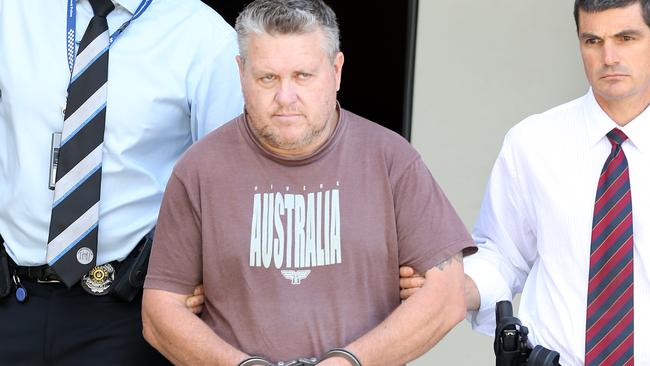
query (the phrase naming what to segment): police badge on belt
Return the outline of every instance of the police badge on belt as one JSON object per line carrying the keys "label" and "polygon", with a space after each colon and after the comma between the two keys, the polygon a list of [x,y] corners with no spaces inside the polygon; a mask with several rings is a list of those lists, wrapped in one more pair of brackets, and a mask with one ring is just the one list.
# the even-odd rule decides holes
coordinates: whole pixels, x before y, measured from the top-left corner
{"label": "police badge on belt", "polygon": [[89,294],[97,296],[102,296],[108,294],[113,283],[115,274],[115,268],[109,263],[108,263],[94,267],[86,274],[82,278],[80,283],[83,289]]}

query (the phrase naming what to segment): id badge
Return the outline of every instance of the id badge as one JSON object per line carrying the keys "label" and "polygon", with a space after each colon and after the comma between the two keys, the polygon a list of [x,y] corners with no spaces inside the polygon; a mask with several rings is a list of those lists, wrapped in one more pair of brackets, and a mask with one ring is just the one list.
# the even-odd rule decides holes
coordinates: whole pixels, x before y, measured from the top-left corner
{"label": "id badge", "polygon": [[59,131],[52,134],[50,163],[49,180],[48,188],[51,190],[55,189],[56,180],[57,172],[59,157],[59,151],[61,143],[61,139],[62,135]]}

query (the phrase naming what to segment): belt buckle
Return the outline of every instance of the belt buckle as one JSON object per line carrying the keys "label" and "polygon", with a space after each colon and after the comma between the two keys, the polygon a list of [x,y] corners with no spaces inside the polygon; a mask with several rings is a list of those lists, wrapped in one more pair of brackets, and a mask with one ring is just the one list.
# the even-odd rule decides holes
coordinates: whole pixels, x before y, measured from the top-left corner
{"label": "belt buckle", "polygon": [[62,282],[49,266],[43,265],[44,266],[32,267],[27,267],[27,271],[26,276],[36,283],[43,284],[58,284]]}
{"label": "belt buckle", "polygon": [[114,279],[115,271],[114,267],[109,263],[107,263],[102,265],[96,266],[83,276],[80,282],[82,288],[89,294],[96,296],[102,296],[108,294]]}
{"label": "belt buckle", "polygon": [[62,283],[62,281],[55,279],[45,279],[37,278],[36,281],[36,283],[43,284],[58,284]]}

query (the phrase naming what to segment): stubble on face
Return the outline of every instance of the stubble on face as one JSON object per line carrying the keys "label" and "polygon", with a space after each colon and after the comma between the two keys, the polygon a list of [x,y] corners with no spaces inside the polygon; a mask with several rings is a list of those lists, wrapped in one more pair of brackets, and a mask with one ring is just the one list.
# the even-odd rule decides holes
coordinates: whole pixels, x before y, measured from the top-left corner
{"label": "stubble on face", "polygon": [[333,61],[322,48],[323,36],[322,31],[318,30],[310,33],[286,35],[252,35],[249,39],[249,54],[245,62],[239,59],[242,84],[246,105],[247,121],[252,131],[262,145],[277,154],[292,157],[306,155],[318,149],[334,131],[338,118],[336,107],[336,94],[340,81],[340,72],[343,60],[341,54]]}
{"label": "stubble on face", "polygon": [[[286,138],[275,129],[268,124],[251,122],[252,129],[257,138],[263,140],[268,145],[278,150],[292,151],[299,150],[304,147],[313,145],[315,141],[324,140],[323,135],[329,136],[330,132],[328,126],[332,124],[332,122],[328,121],[324,123],[320,123],[310,124],[299,137],[290,139]],[[330,116],[328,119],[329,120],[335,117]],[[284,111],[280,111],[278,112],[287,113]]]}

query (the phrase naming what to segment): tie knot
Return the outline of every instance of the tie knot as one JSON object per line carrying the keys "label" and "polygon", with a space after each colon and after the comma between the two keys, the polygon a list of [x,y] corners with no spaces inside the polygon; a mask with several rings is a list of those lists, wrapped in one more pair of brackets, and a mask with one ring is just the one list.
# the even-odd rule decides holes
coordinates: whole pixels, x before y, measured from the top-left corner
{"label": "tie knot", "polygon": [[624,141],[628,139],[624,132],[623,132],[617,128],[616,128],[612,130],[606,135],[612,144],[620,146]]}
{"label": "tie knot", "polygon": [[114,5],[111,0],[89,0],[95,16],[101,17],[105,17],[115,8]]}

